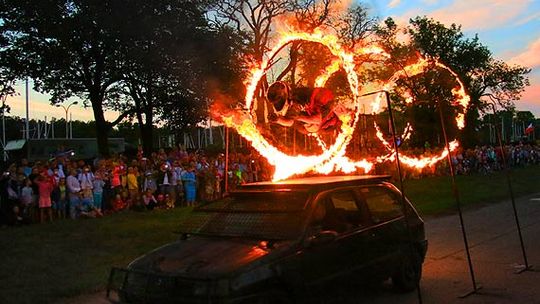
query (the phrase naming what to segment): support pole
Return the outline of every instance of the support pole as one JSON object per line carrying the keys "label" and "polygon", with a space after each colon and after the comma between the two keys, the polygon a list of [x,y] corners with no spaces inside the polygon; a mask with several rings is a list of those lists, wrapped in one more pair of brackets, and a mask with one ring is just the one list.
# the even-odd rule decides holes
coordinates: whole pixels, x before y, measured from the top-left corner
{"label": "support pole", "polygon": [[29,124],[29,88],[28,77],[26,80],[25,92],[26,94],[26,119],[25,123],[26,127],[25,133],[27,141],[29,138],[30,140],[30,136],[29,129],[30,131]]}
{"label": "support pole", "polygon": [[[399,178],[399,183],[401,195],[401,205],[402,211],[404,215],[404,219],[407,230],[409,243],[413,241],[410,224],[408,216],[409,214],[408,209],[406,205],[406,200],[400,161],[399,154],[399,148],[395,129],[395,125],[391,103],[389,93],[388,91],[384,91],[385,97],[386,97],[389,116],[389,120],[390,128],[392,135],[396,161],[396,165]],[[416,287],[418,302],[420,304],[423,302],[422,295],[419,282],[417,281]],[[412,251],[416,249],[411,246],[409,246],[411,257],[416,253]]]}
{"label": "support pole", "polygon": [[[7,161],[7,152],[5,151],[6,141],[5,122],[5,110],[4,106],[2,106],[2,140],[3,158],[4,162]],[[4,100],[1,105],[5,105],[5,98]]]}
{"label": "support pole", "polygon": [[[528,261],[525,247],[522,235],[521,227],[515,201],[509,166],[507,164],[505,152],[497,125],[498,124],[494,124],[495,131],[497,139],[501,153],[501,159],[503,164],[503,168],[505,172],[509,193],[511,200],[512,207],[519,238],[524,264],[525,265],[520,265],[519,269],[515,272],[518,274],[523,273],[521,272],[532,270],[532,265],[529,265]],[[496,109],[494,103],[489,103],[492,107],[494,118],[496,114]]]}
{"label": "support pole", "polygon": [[228,175],[229,167],[229,134],[230,132],[228,127],[224,126],[225,130],[225,170],[224,174],[225,182],[225,186],[224,193],[228,193],[228,187],[229,173]]}
{"label": "support pole", "polygon": [[451,174],[452,188],[456,203],[458,211],[462,236],[465,248],[471,280],[473,290],[459,297],[464,298],[477,293],[481,286],[477,285],[473,266],[472,262],[468,240],[463,218],[459,193],[455,178],[455,174],[451,157],[451,153],[448,140],[445,124],[442,108],[442,105],[439,101],[439,112],[441,127],[443,133],[445,145],[447,152],[447,160],[449,164],[450,174]]}

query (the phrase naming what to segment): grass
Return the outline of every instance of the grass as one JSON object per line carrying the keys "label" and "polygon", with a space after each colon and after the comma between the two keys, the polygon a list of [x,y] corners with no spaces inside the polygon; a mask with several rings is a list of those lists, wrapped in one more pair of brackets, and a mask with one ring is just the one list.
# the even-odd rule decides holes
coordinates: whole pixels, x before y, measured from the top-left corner
{"label": "grass", "polygon": [[111,266],[124,266],[136,257],[165,243],[172,241],[178,237],[174,232],[180,217],[189,212],[185,207],[172,210],[147,213],[125,212],[98,219],[81,220],[77,221],[65,220],[48,224],[4,229],[0,230],[0,303],[49,303],[64,297],[71,297],[104,289],[109,271]]}
{"label": "grass", "polygon": [[[172,210],[143,213],[130,212],[115,214],[99,219],[73,221],[67,220],[59,221],[49,224],[4,229],[0,229],[0,303],[48,303],[75,296],[104,290],[108,274],[111,266],[124,266],[138,256],[165,243],[175,240],[179,236],[174,233],[180,218],[188,214],[189,209],[180,208]],[[434,215],[452,211],[455,205],[451,190],[450,177],[435,177],[418,180],[405,181],[406,193],[423,215]],[[457,180],[462,203],[466,205],[495,202],[508,198],[505,173],[497,173],[486,176],[459,176]],[[517,196],[540,191],[540,167],[534,166],[512,171],[514,190]]]}
{"label": "grass", "polygon": [[[455,210],[456,202],[452,192],[451,177],[442,176],[444,177],[435,177],[417,180],[407,180],[404,185],[406,194],[415,205],[422,215],[434,215],[447,213]],[[504,172],[497,172],[493,174],[484,175],[456,176],[456,182],[461,204],[465,206],[496,202],[509,198],[509,193],[506,175]],[[511,171],[512,183],[513,190],[516,197],[531,193],[540,192],[540,166],[530,166]]]}

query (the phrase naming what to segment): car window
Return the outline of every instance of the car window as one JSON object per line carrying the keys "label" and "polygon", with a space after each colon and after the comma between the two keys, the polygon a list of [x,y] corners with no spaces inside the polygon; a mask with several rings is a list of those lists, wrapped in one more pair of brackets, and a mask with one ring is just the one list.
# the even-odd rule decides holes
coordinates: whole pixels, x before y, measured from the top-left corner
{"label": "car window", "polygon": [[356,202],[353,192],[349,191],[345,191],[343,192],[337,192],[330,194],[330,201],[331,201],[334,208],[338,209],[342,209],[348,211],[357,211],[359,210],[357,205]]}
{"label": "car window", "polygon": [[384,187],[380,186],[374,187],[364,187],[360,189],[360,193],[364,200],[370,212],[372,219],[374,223],[378,223],[394,219],[403,215],[401,207],[399,200],[394,193]]}
{"label": "car window", "polygon": [[358,207],[357,201],[353,191],[346,190],[344,191],[337,191],[329,193],[320,199],[317,203],[315,215],[312,222],[313,226],[319,226],[323,230],[331,230],[340,233],[347,232],[362,227],[364,223],[362,214]]}

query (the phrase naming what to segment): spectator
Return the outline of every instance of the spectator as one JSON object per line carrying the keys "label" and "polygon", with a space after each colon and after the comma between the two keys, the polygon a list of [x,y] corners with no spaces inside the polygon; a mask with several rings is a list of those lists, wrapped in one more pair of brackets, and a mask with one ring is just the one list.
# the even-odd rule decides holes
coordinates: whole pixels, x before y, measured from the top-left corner
{"label": "spectator", "polygon": [[103,199],[103,195],[105,184],[105,183],[102,178],[100,173],[96,173],[94,177],[93,186],[93,199],[94,205],[98,210],[98,211],[102,212],[103,208],[102,203]]}
{"label": "spectator", "polygon": [[38,200],[39,207],[39,211],[40,223],[43,223],[45,220],[45,215],[51,223],[52,221],[52,207],[51,194],[54,186],[51,178],[48,176],[47,171],[43,171],[40,177],[36,178],[36,183],[39,189],[39,202]]}
{"label": "spectator", "polygon": [[77,178],[77,170],[73,168],[70,173],[66,180],[67,190],[68,188],[69,210],[70,218],[73,219],[79,218],[78,217],[81,206],[80,196],[81,194],[81,187],[78,179]]}
{"label": "spectator", "polygon": [[195,167],[194,165],[190,165],[189,170],[185,171],[182,177],[182,179],[184,186],[184,190],[185,198],[187,206],[194,206],[195,204],[196,196],[197,182],[196,178]]}

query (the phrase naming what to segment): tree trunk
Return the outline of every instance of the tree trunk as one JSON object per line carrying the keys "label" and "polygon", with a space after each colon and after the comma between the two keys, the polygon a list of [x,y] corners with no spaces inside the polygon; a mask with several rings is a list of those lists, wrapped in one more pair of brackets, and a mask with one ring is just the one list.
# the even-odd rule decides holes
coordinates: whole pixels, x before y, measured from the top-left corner
{"label": "tree trunk", "polygon": [[145,112],[145,122],[141,127],[141,135],[143,146],[143,150],[145,155],[150,155],[153,151],[153,112],[151,108]]}
{"label": "tree trunk", "polygon": [[94,117],[96,124],[96,136],[98,148],[98,152],[101,157],[109,157],[108,135],[110,128],[109,124],[105,119],[102,104],[103,100],[99,96],[99,94],[90,94],[90,99],[92,106]]}

